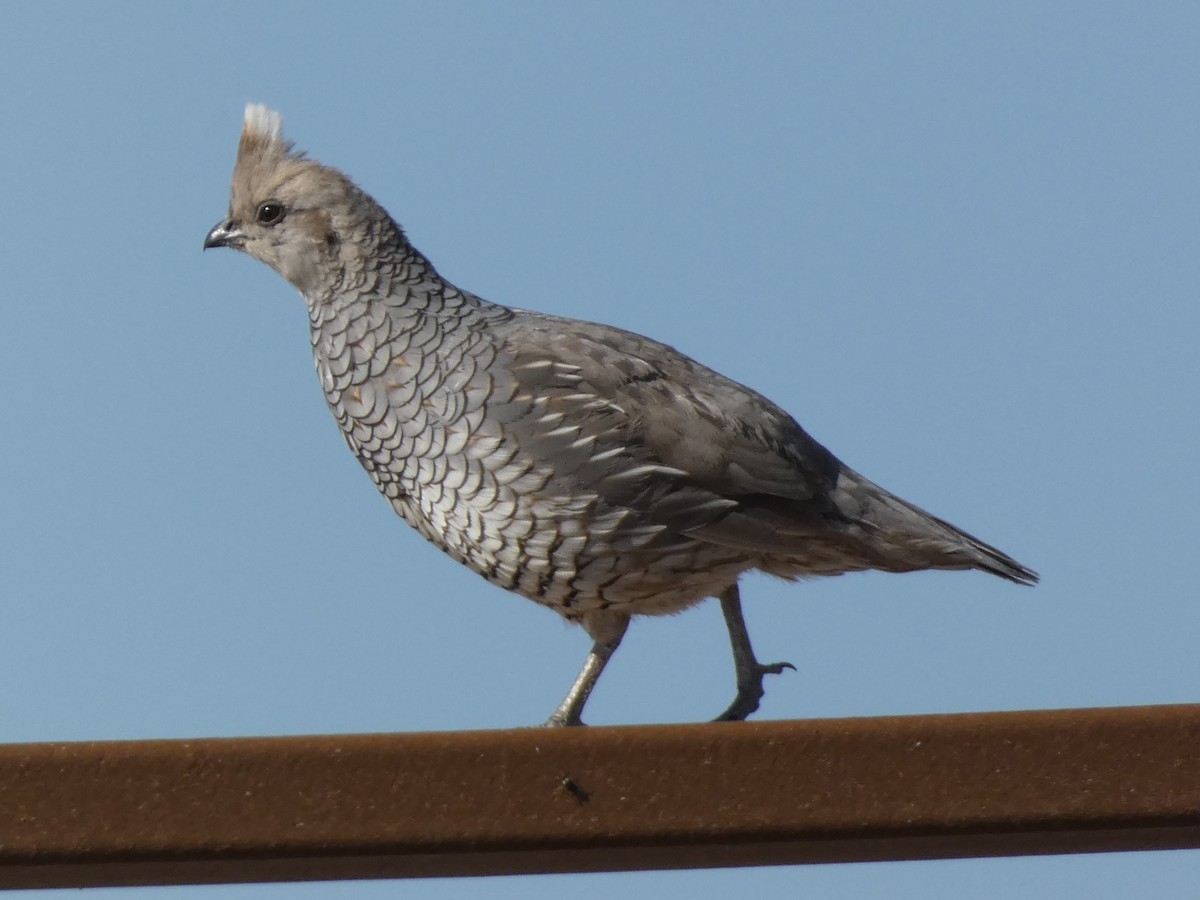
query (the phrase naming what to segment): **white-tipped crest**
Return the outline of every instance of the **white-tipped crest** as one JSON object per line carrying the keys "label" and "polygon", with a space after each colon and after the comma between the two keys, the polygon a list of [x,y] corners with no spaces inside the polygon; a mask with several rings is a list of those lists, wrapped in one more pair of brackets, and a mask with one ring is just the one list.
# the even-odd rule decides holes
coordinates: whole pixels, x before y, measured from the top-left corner
{"label": "white-tipped crest", "polygon": [[247,134],[268,142],[274,142],[279,141],[282,135],[282,118],[279,113],[261,104],[248,103],[245,109],[244,122],[244,129]]}

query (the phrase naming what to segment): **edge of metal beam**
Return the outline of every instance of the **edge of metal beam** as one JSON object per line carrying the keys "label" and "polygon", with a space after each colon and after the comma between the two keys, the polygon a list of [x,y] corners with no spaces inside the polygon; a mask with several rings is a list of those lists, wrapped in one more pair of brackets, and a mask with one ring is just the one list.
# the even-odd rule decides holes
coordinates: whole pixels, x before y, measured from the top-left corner
{"label": "edge of metal beam", "polygon": [[664,726],[264,738],[0,745],[0,889],[577,872],[1064,853],[1200,847],[1200,705]]}

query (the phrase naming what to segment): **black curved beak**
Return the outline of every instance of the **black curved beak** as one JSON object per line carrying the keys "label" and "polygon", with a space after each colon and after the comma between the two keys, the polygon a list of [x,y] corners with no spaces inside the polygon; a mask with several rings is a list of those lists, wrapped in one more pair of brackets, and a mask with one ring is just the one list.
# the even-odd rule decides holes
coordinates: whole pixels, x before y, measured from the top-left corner
{"label": "black curved beak", "polygon": [[239,250],[244,242],[244,234],[239,230],[231,219],[226,219],[215,225],[207,234],[203,243],[203,249],[223,247],[230,247]]}

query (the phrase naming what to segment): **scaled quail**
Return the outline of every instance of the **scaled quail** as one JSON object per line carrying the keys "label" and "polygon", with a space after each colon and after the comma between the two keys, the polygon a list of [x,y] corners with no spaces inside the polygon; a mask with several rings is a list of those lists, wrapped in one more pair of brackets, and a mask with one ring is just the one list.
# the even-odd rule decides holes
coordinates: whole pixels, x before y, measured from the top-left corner
{"label": "scaled quail", "polygon": [[206,235],[204,247],[233,247],[267,264],[295,286],[306,299],[317,371],[329,406],[351,450],[396,512],[432,543],[488,580],[548,607],[586,630],[595,642],[579,675],[547,725],[578,725],[588,696],[634,615],[663,615],[717,596],[729,630],[736,672],[737,696],[718,719],[742,720],[759,707],[765,674],[781,672],[787,663],[764,664],[755,659],[741,612],[737,578],[753,568],[787,579],[865,570],[979,569],[1021,584],[1033,584],[1038,575],[998,550],[895,496],[850,470],[768,399],[654,340],[612,327],[496,305],[452,285],[415,249],[386,211],[341,173],[305,157],[283,138],[280,115],[260,105],[248,105],[234,169],[229,214]]}

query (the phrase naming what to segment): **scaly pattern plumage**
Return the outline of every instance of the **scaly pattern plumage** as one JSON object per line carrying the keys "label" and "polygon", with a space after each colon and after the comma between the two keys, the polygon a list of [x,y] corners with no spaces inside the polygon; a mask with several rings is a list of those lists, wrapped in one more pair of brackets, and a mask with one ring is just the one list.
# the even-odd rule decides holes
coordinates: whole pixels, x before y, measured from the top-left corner
{"label": "scaly pattern plumage", "polygon": [[741,616],[737,579],[752,568],[790,579],[860,570],[981,569],[1016,582],[1033,584],[1037,575],[1003,553],[885,491],[843,465],[770,400],[656,341],[616,328],[492,304],[449,283],[416,250],[386,211],[339,172],[307,158],[283,138],[279,114],[251,104],[247,109],[232,185],[229,214],[205,238],[205,247],[232,246],[268,264],[296,286],[306,301],[317,371],[327,402],[351,450],[399,516],[437,546],[493,583],[553,609],[588,630],[595,643],[582,672],[549,724],[579,724],[584,702],[632,616],[674,613],[708,597],[719,597],[729,626],[738,680],[738,696],[721,718],[741,719],[758,707],[764,676],[788,664],[763,665],[754,658]]}

